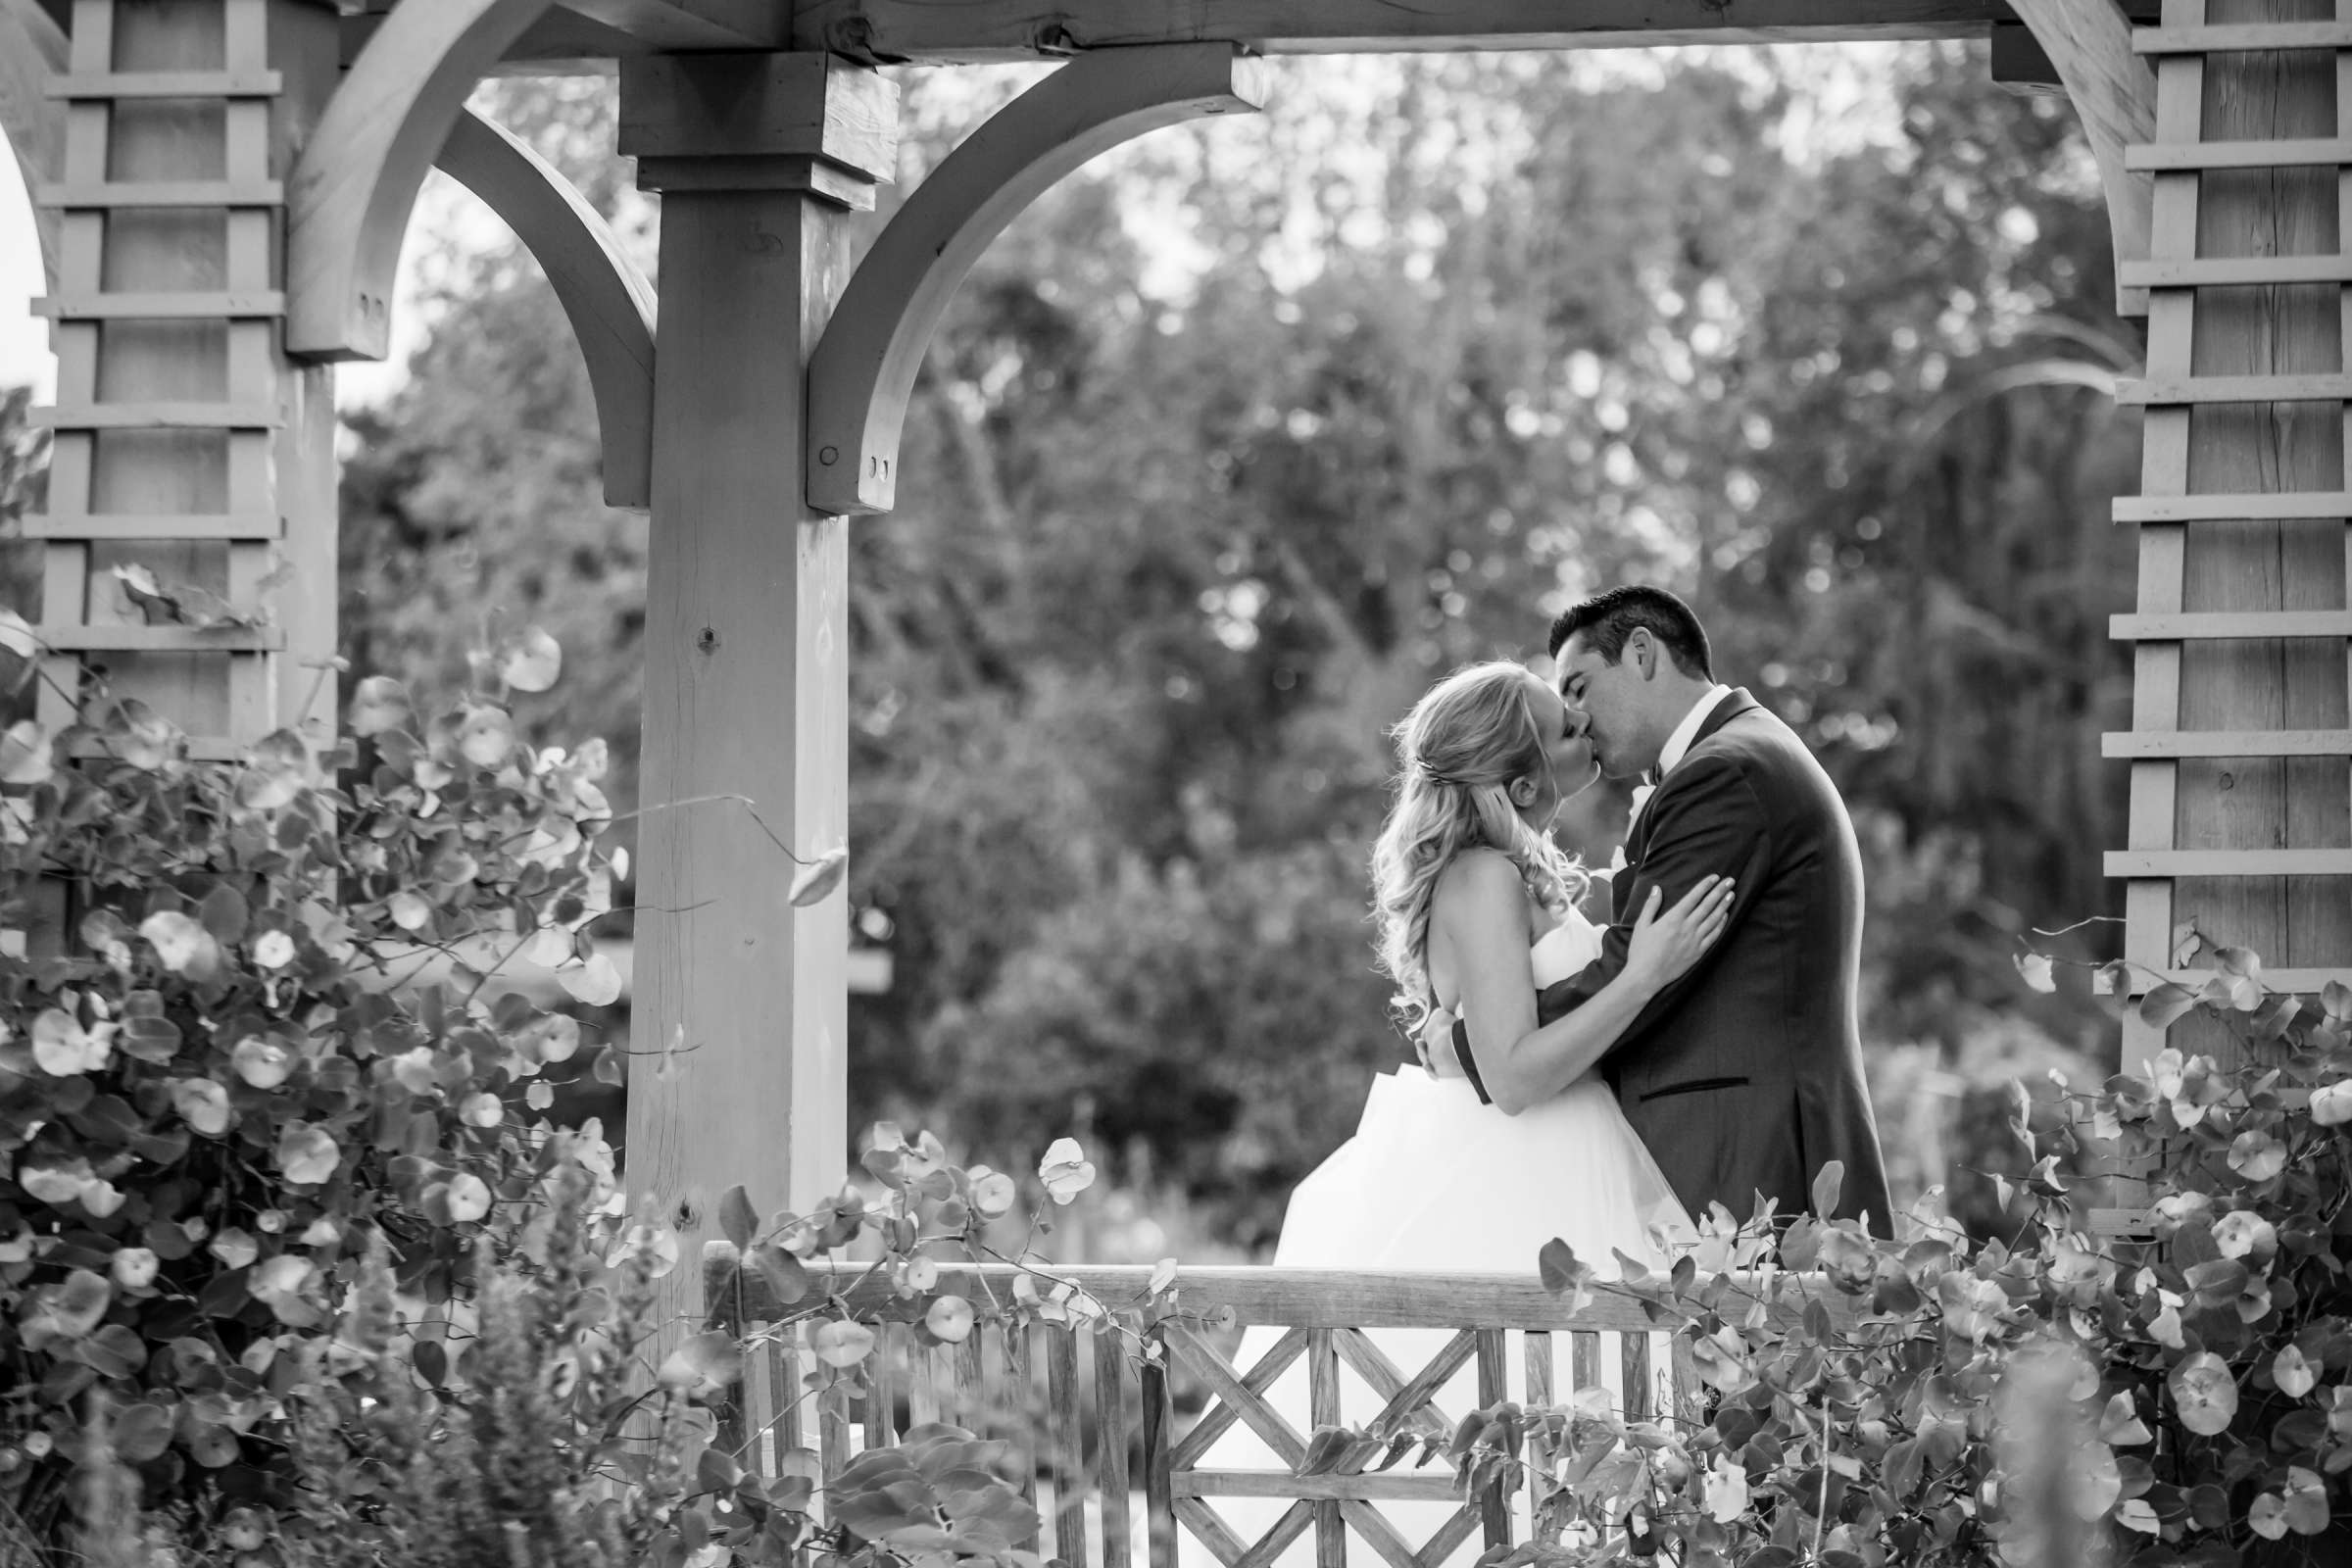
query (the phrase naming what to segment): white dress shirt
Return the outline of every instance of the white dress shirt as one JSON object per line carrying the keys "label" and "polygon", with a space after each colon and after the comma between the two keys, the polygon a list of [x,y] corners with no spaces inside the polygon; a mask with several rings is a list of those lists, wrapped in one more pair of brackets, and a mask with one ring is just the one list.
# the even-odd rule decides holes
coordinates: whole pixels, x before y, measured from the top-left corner
{"label": "white dress shirt", "polygon": [[[1631,841],[1635,824],[1639,821],[1659,780],[1688,754],[1706,719],[1723,700],[1731,695],[1733,689],[1716,682],[1697,700],[1670,735],[1661,752],[1658,767],[1648,781],[1635,785],[1626,832],[1627,842]],[[1622,844],[1612,864],[1612,870],[1621,868],[1623,850]]]}
{"label": "white dress shirt", "polygon": [[1670,735],[1661,752],[1657,772],[1659,780],[1687,755],[1704,722],[1721,701],[1731,695],[1732,689],[1720,683],[1711,685],[1692,707]]}

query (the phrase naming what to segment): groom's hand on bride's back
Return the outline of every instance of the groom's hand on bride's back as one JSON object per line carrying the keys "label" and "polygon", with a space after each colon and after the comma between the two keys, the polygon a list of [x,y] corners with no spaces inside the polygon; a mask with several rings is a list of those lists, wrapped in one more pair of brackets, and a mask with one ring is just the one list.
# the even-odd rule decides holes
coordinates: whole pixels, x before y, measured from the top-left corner
{"label": "groom's hand on bride's back", "polygon": [[1413,1041],[1421,1065],[1434,1076],[1442,1078],[1466,1076],[1456,1053],[1455,1032],[1457,1017],[1445,1007],[1433,1007]]}

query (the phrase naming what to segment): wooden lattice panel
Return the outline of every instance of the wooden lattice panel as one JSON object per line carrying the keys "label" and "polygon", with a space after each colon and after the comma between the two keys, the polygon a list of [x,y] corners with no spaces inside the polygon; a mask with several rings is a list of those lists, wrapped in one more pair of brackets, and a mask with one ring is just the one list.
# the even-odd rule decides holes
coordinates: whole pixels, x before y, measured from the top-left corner
{"label": "wooden lattice panel", "polygon": [[272,28],[308,29],[315,56],[322,23],[283,0],[74,0],[69,73],[47,83],[67,112],[62,176],[35,191],[36,202],[62,213],[59,278],[38,311],[51,318],[59,374],[56,404],[35,416],[55,431],[47,509],[25,530],[44,543],[41,720],[54,731],[90,717],[87,670],[103,665],[109,695],[140,699],[190,734],[193,755],[226,759],[318,704],[282,695],[305,684],[286,663],[322,664],[332,652],[332,582],[310,582],[296,625],[157,623],[117,585],[114,567],[144,566],[163,585],[192,585],[258,622],[271,618],[270,586],[291,514],[315,534],[301,554],[332,564],[333,514],[317,507],[320,459],[331,486],[331,412],[326,383],[287,366],[277,338],[284,306],[278,283],[287,76],[273,62]]}
{"label": "wooden lattice panel", "polygon": [[[2127,165],[2154,175],[2150,257],[2122,268],[2122,285],[2151,291],[2146,374],[2119,389],[2119,402],[2145,408],[2141,496],[2118,500],[2116,517],[2141,530],[2136,612],[2115,617],[2112,634],[2135,645],[2132,729],[2106,737],[2105,753],[2132,764],[2128,846],[2108,858],[2108,874],[2127,879],[2127,951],[2139,989],[2159,978],[2204,979],[2174,962],[2176,929],[2192,921],[2209,940],[2262,952],[2273,987],[2306,993],[2352,972],[2352,842],[2347,588],[2346,406],[2352,399],[2343,292],[2352,279],[2341,224],[2352,178],[2352,0],[2337,0],[2334,14],[2293,15],[2294,0],[2166,0],[2161,25],[2137,32],[2133,48],[2157,63],[2156,139],[2128,151]],[[2132,1016],[2127,1023],[2127,1062],[2152,1056],[2166,1035]]]}

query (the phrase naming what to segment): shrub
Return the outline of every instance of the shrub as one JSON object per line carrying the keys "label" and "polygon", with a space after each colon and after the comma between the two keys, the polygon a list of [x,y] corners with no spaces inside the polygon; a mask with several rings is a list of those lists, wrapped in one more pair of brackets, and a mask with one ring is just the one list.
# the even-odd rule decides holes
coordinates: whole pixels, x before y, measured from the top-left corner
{"label": "shrub", "polygon": [[[1974,1244],[1953,1225],[1915,1212],[1894,1241],[1874,1240],[1860,1223],[1798,1218],[1785,1229],[1772,1266],[1772,1214],[1707,1216],[1702,1245],[1670,1272],[1604,1284],[1558,1243],[1544,1259],[1546,1282],[1562,1293],[1618,1290],[1643,1303],[1706,1386],[1706,1404],[1676,1419],[1628,1423],[1600,1401],[1531,1411],[1498,1405],[1466,1424],[1453,1449],[1467,1482],[1521,1479],[1532,1461],[1526,1434],[1554,1446],[1544,1533],[1503,1560],[1516,1566],[1663,1550],[1687,1565],[1899,1564],[1930,1568],[2045,1559],[2049,1542],[2089,1537],[2068,1559],[2140,1562],[2343,1561],[2352,1453],[2352,1299],[2340,1232],[2352,1159],[2352,991],[2331,985],[2318,1009],[2263,991],[2254,956],[2224,948],[2202,992],[2159,983],[2138,1005],[2159,1026],[2198,1011],[2238,1038],[2243,1066],[2166,1050],[2150,1067],[2071,1096],[2075,1124],[2037,1136],[2019,1093],[2011,1129],[2029,1152],[2022,1190],[2035,1219],[2012,1242]],[[2148,1184],[2145,1231],[2102,1236],[2063,1169],[2083,1145]],[[2012,1435],[2032,1460],[2003,1465],[2004,1399],[2039,1412]],[[2064,1366],[2062,1398],[2049,1401],[2050,1365]],[[2079,1443],[2033,1441],[2077,1423]]]}
{"label": "shrub", "polygon": [[[212,1517],[225,1495],[282,1504],[296,1481],[283,1441],[314,1345],[330,1336],[338,1300],[379,1256],[405,1294],[437,1304],[465,1286],[483,1237],[520,1222],[550,1154],[541,1069],[581,1048],[580,1023],[510,996],[485,1005],[482,978],[509,961],[554,967],[575,999],[609,1002],[615,983],[588,929],[609,905],[601,745],[535,753],[517,743],[505,695],[552,681],[558,657],[543,635],[524,634],[493,658],[494,684],[424,724],[395,682],[361,683],[338,750],[320,758],[289,731],[269,736],[236,765],[191,761],[179,733],[135,701],[55,737],[22,722],[0,737],[0,1495],[36,1539],[60,1541],[84,1402],[103,1395],[108,1439],[153,1507]],[[612,1155],[592,1125],[570,1145],[569,1159],[610,1186]],[[432,962],[453,979],[403,988]]]}

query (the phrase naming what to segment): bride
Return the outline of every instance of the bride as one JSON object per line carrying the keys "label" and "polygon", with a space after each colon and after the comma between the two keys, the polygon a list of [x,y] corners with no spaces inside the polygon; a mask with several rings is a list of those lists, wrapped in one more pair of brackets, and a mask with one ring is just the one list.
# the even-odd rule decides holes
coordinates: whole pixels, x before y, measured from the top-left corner
{"label": "bride", "polygon": [[1663,912],[1656,890],[1637,920],[1624,972],[1586,1004],[1548,1026],[1537,1026],[1536,994],[1597,956],[1603,931],[1577,909],[1591,878],[1553,844],[1549,828],[1562,803],[1558,762],[1584,773],[1593,762],[1557,694],[1518,663],[1489,662],[1462,669],[1432,688],[1397,728],[1402,766],[1396,799],[1372,857],[1381,963],[1399,988],[1397,1005],[1416,1040],[1433,1008],[1459,1014],[1469,1035],[1469,1061],[1442,1050],[1424,1065],[1375,1077],[1356,1134],[1294,1191],[1275,1256],[1278,1266],[1532,1273],[1543,1244],[1557,1236],[1604,1270],[1616,1250],[1653,1266],[1668,1262],[1664,1242],[1693,1229],[1664,1176],[1593,1068],[1653,996],[1691,966],[1723,931],[1734,888],[1710,877]]}
{"label": "bride", "polygon": [[[1416,1040],[1435,1009],[1465,1020],[1471,1059],[1445,1054],[1375,1077],[1355,1135],[1300,1183],[1290,1199],[1274,1260],[1281,1267],[1532,1275],[1542,1246],[1556,1236],[1608,1275],[1615,1251],[1654,1268],[1668,1264],[1670,1245],[1695,1235],[1689,1216],[1594,1068],[1648,1001],[1695,962],[1724,930],[1733,890],[1729,880],[1707,878],[1668,910],[1655,892],[1636,924],[1623,973],[1580,1007],[1548,1026],[1537,1026],[1537,991],[1581,969],[1599,953],[1602,931],[1576,907],[1591,880],[1549,838],[1560,806],[1559,763],[1597,777],[1589,746],[1571,731],[1561,698],[1522,665],[1491,662],[1456,671],[1431,690],[1396,728],[1402,764],[1396,802],[1372,857],[1381,965],[1398,986],[1397,1009]],[[1199,1463],[1212,1469],[1287,1470],[1257,1435],[1238,1426],[1220,1437]],[[1377,1330],[1371,1338],[1408,1378],[1451,1337],[1444,1330]],[[1283,1516],[1285,1504],[1238,1495],[1218,1498],[1218,1510],[1247,1544]],[[1304,1368],[1295,1364],[1264,1395],[1301,1437],[1311,1429]],[[1452,1514],[1452,1505],[1388,1503],[1381,1513],[1419,1539]],[[1437,1397],[1455,1419],[1478,1402],[1468,1368]],[[1245,1335],[1235,1365],[1246,1374],[1281,1334],[1261,1326]],[[1367,1388],[1345,1388],[1343,1421],[1368,1421],[1382,1403]],[[1297,1541],[1276,1561],[1304,1564],[1310,1544]]]}

